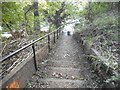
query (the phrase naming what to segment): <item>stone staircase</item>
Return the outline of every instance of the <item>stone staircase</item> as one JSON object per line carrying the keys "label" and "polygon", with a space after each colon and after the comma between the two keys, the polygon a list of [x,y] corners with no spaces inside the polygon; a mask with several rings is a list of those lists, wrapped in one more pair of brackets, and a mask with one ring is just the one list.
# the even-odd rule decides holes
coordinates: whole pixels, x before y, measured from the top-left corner
{"label": "stone staircase", "polygon": [[43,78],[39,78],[38,81],[38,83],[43,83],[39,86],[41,86],[49,88],[76,88],[83,87],[83,85],[85,81],[85,79],[81,76],[80,75],[81,70],[78,66],[78,69],[77,67],[79,63],[73,62],[75,61],[63,60],[48,60],[50,61],[46,62],[47,67],[46,72],[47,76]]}
{"label": "stone staircase", "polygon": [[80,50],[79,49],[80,46],[75,42],[71,36],[62,36],[60,40],[56,43],[55,47],[53,47],[52,51],[48,56],[47,58],[39,62],[38,69],[38,70],[33,76],[29,83],[30,83],[29,87],[38,88],[84,88],[89,85],[94,83],[95,82],[90,79],[91,74],[88,69],[90,67],[82,57],[82,51]]}

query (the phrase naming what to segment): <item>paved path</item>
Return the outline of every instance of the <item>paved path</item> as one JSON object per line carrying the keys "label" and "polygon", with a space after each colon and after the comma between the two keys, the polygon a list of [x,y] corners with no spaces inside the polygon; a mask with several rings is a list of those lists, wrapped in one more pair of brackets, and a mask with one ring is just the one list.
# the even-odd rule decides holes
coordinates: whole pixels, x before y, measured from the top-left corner
{"label": "paved path", "polygon": [[33,75],[32,80],[30,80],[28,85],[29,87],[42,88],[76,88],[97,87],[97,85],[95,81],[90,78],[94,77],[92,76],[89,63],[83,58],[83,54],[82,50],[80,46],[72,37],[73,36],[68,36],[62,35],[53,48],[52,52],[50,53],[46,59],[45,59],[40,63],[39,64],[38,71]]}

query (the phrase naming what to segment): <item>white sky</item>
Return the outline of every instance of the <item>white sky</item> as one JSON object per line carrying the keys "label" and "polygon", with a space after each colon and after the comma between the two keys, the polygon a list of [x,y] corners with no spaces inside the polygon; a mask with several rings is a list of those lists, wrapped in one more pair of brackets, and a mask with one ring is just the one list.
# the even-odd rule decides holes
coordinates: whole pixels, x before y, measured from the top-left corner
{"label": "white sky", "polygon": [[2,30],[2,27],[0,25],[0,30]]}

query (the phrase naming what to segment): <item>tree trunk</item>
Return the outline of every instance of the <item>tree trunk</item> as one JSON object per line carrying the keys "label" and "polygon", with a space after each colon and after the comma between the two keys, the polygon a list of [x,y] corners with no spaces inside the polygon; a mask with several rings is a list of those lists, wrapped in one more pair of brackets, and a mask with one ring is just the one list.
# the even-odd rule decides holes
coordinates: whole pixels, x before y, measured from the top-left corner
{"label": "tree trunk", "polygon": [[40,31],[40,22],[39,17],[38,6],[38,2],[34,2],[33,6],[34,8],[34,30],[36,31]]}

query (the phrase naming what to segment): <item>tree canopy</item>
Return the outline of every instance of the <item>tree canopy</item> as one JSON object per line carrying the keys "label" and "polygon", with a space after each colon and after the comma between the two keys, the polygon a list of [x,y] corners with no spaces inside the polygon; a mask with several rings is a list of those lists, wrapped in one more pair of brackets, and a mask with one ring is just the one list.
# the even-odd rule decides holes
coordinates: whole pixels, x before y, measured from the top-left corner
{"label": "tree canopy", "polygon": [[76,14],[76,6],[75,6],[72,4],[64,2],[47,2],[43,1],[45,2],[39,2],[41,3],[35,2],[2,2],[2,31],[5,32],[3,31],[8,31],[13,32],[15,30],[19,30],[22,25],[27,26],[27,31],[31,30],[35,30],[40,31],[40,25],[42,25],[46,23],[48,23],[52,24],[56,26],[56,28],[60,26],[63,21],[64,23],[64,21],[67,17],[71,15],[72,17],[75,12]]}

